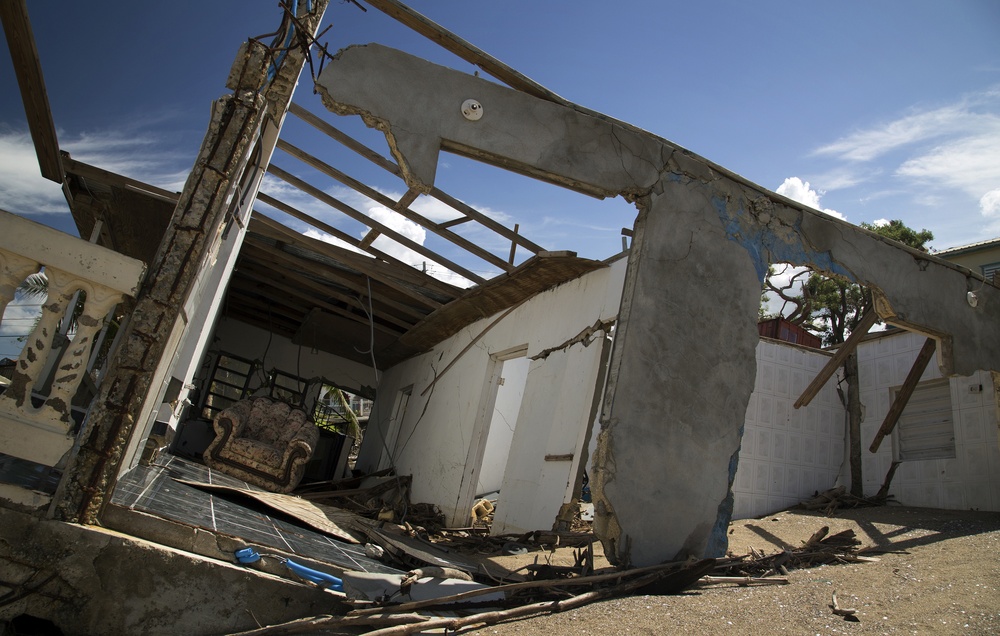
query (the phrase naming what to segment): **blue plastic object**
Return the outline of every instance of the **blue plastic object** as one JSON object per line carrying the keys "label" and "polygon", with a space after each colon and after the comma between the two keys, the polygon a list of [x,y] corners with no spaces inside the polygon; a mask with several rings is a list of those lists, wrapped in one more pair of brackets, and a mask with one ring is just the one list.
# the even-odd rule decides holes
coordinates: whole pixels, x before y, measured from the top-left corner
{"label": "blue plastic object", "polygon": [[[283,557],[273,556],[283,563],[294,573],[301,578],[328,589],[343,592],[343,584],[342,580],[329,574],[312,569]],[[242,564],[255,563],[261,559],[261,555],[253,548],[249,547],[235,551],[234,555],[237,561]]]}
{"label": "blue plastic object", "polygon": [[247,547],[249,548],[240,549],[235,552],[235,556],[238,562],[242,564],[246,564],[253,563],[260,560],[260,556],[253,548]]}
{"label": "blue plastic object", "polygon": [[318,571],[304,566],[286,558],[285,565],[297,575],[320,586],[338,591],[343,591],[343,584],[342,580],[329,574]]}

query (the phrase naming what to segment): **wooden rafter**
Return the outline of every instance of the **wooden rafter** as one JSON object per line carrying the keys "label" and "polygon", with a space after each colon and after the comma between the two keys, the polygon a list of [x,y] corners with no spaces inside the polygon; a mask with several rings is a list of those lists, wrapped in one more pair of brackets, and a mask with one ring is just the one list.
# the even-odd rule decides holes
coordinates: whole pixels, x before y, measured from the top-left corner
{"label": "wooden rafter", "polygon": [[[372,247],[364,248],[359,240],[336,228],[271,196],[261,193],[258,199],[277,209],[358,249],[374,257],[378,268],[387,263],[386,271],[392,271],[392,277],[432,291],[441,296],[450,299],[456,297],[461,290],[435,278],[427,276],[408,264],[390,255]],[[273,220],[273,223],[282,227],[289,233],[293,233],[308,238],[301,234]],[[254,218],[268,218],[261,213],[254,211]],[[441,305],[432,300],[435,305]]]}
{"label": "wooden rafter", "polygon": [[[520,235],[470,206],[435,187],[431,191],[430,196],[451,207],[463,216],[438,225],[445,228],[471,220],[475,221],[503,237],[516,243],[534,254],[544,251],[542,247],[534,243],[522,235]],[[402,173],[397,164],[390,161],[311,112],[296,104],[292,104],[290,112],[323,133],[402,180]]]}
{"label": "wooden rafter", "polygon": [[[240,274],[248,273],[252,276],[279,288],[294,296],[309,300],[311,304],[337,313],[346,312],[359,321],[368,324],[368,319],[357,297],[288,270],[277,271],[258,261],[241,265]],[[398,327],[403,331],[408,330],[420,314],[412,311],[409,319],[401,318],[380,301],[378,318]],[[295,287],[304,288],[309,291],[303,291]],[[341,303],[341,305],[334,304],[331,300]]]}
{"label": "wooden rafter", "polygon": [[[350,279],[346,272],[334,271],[330,268],[314,262],[302,259],[273,246],[255,241],[251,239],[247,247],[257,252],[257,257],[266,260],[275,261],[285,266],[289,266],[300,271],[309,271],[311,275],[321,278],[328,282],[348,289],[361,297],[367,297],[368,291],[363,281]],[[421,316],[420,312],[409,306],[391,299],[377,287],[373,287],[374,297],[373,302],[378,309],[380,314],[394,311],[399,314],[416,316]],[[318,282],[314,282],[303,276],[298,276],[297,280],[304,285],[310,286],[318,292],[332,293],[329,288]]]}
{"label": "wooden rafter", "polygon": [[340,211],[351,218],[371,228],[377,229],[382,233],[405,247],[442,265],[454,272],[478,284],[484,283],[485,279],[464,267],[411,240],[385,225],[375,220],[334,197],[270,163],[266,171],[305,193],[335,209]]}
{"label": "wooden rafter", "polygon": [[405,218],[423,227],[481,259],[505,271],[513,269],[507,262],[465,238],[446,229],[408,208],[404,198],[397,202],[297,147],[279,138],[277,145],[278,148],[381,205],[394,210]]}
{"label": "wooden rafter", "polygon": [[39,58],[28,14],[25,0],[1,0],[0,5],[0,17],[2,21],[30,132],[36,152],[42,176],[57,183],[62,183],[64,175],[54,123],[52,117]]}
{"label": "wooden rafter", "polygon": [[[376,260],[301,234],[263,215],[255,214],[250,230],[284,243],[321,254],[339,262],[383,284],[429,308],[436,308],[442,305],[409,286],[425,287],[432,278],[422,274],[408,265],[393,267]],[[459,295],[451,290],[450,298]]]}
{"label": "wooden rafter", "polygon": [[363,0],[368,4],[437,43],[449,51],[480,68],[487,73],[511,87],[539,98],[563,105],[571,105],[568,101],[461,38],[424,16],[395,0]]}
{"label": "wooden rafter", "polygon": [[[366,316],[354,312],[306,293],[290,285],[283,285],[282,281],[274,279],[268,276],[268,272],[244,268],[240,271],[240,277],[260,284],[273,291],[262,291],[261,294],[266,294],[281,302],[287,302],[288,297],[297,298],[306,302],[307,306],[313,306],[367,326],[369,322]],[[375,329],[397,337],[406,331],[411,325],[389,316],[383,315],[383,319],[397,324],[399,328],[392,328],[377,322],[373,323]],[[341,297],[342,302],[348,303],[347,297]],[[339,293],[333,295],[340,297]],[[303,313],[308,313],[308,308]]]}

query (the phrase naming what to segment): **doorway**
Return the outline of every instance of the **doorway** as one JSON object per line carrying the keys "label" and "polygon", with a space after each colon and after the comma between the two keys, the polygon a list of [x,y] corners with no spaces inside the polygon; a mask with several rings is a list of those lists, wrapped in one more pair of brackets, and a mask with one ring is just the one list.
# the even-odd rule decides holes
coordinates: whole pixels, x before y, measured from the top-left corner
{"label": "doorway", "polygon": [[527,357],[527,346],[523,346],[491,355],[477,421],[469,449],[466,466],[458,501],[458,510],[470,510],[475,500],[486,495],[495,500],[501,486],[517,424],[521,403],[525,389],[530,361]]}

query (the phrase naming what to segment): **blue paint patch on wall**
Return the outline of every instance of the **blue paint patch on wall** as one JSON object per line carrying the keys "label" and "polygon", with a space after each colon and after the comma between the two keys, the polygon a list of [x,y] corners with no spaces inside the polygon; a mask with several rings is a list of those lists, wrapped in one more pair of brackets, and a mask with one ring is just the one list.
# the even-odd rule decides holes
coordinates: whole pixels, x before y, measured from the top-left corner
{"label": "blue paint patch on wall", "polygon": [[[759,280],[763,285],[770,263],[791,263],[841,275],[853,280],[851,273],[833,260],[830,252],[819,252],[807,249],[800,239],[792,243],[780,238],[770,229],[755,222],[752,216],[745,209],[740,208],[735,215],[730,215],[725,198],[713,196],[712,202],[722,223],[728,239],[742,246],[750,256],[755,268]],[[795,227],[797,237],[800,228],[797,223]]]}
{"label": "blue paint patch on wall", "polygon": [[[705,558],[717,558],[725,556],[728,546],[728,527],[731,520],[734,506],[734,496],[732,488],[734,483],[738,465],[739,454],[741,446],[740,444],[730,458],[728,479],[727,494],[718,507],[716,521],[712,528],[706,545]],[[740,426],[739,435],[741,442],[744,434],[745,424]]]}

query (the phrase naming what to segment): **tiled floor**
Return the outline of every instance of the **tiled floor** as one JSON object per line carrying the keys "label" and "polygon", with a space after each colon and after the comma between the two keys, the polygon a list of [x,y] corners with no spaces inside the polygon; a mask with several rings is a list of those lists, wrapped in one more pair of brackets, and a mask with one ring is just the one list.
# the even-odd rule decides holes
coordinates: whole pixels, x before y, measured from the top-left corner
{"label": "tiled floor", "polygon": [[274,516],[248,503],[244,505],[233,500],[176,482],[174,478],[235,487],[254,489],[249,484],[213,470],[204,465],[172,455],[163,455],[152,466],[138,466],[120,479],[112,499],[113,504],[144,512],[175,521],[242,538],[256,545],[264,545],[355,571],[393,573],[398,571],[365,556],[363,546],[346,543]]}

